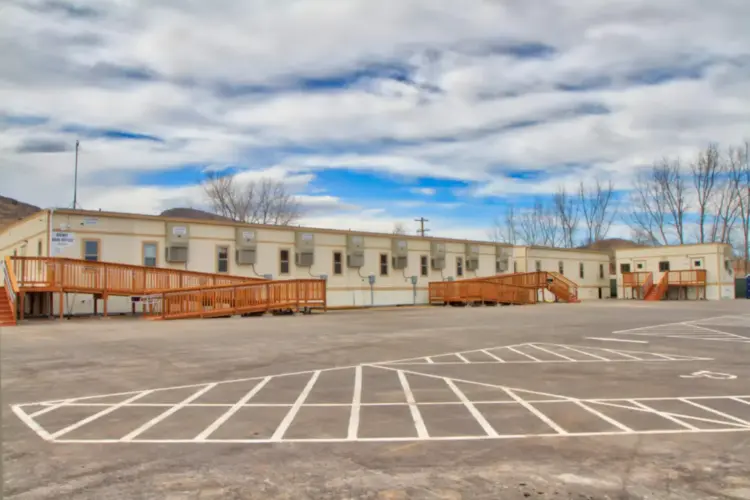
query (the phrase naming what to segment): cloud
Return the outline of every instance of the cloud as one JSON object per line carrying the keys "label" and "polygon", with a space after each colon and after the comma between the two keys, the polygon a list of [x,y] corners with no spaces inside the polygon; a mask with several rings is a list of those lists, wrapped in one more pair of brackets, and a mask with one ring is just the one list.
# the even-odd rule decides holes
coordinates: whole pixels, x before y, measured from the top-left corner
{"label": "cloud", "polygon": [[[638,168],[664,156],[690,156],[709,142],[735,143],[748,137],[750,109],[750,6],[747,2],[688,0],[614,0],[603,10],[598,2],[551,0],[507,1],[465,0],[460,6],[450,0],[275,2],[183,2],[156,0],[134,6],[114,0],[13,0],[3,7],[0,91],[0,163],[4,194],[42,205],[69,204],[72,187],[72,144],[81,139],[79,199],[96,208],[155,211],[174,203],[190,202],[200,191],[185,165],[217,170],[236,169],[245,181],[267,176],[284,181],[321,219],[334,224],[356,220],[360,212],[377,205],[388,207],[384,214],[365,213],[364,220],[390,231],[399,211],[425,197],[439,197],[434,187],[411,187],[447,180],[465,186],[460,192],[440,188],[440,204],[465,204],[446,231],[490,223],[473,217],[484,198],[529,198],[599,176],[613,178],[619,189],[626,189]],[[397,180],[399,187],[387,192],[373,188],[366,199],[353,199],[345,184],[310,187],[318,175],[333,171],[353,182],[364,175]]]}

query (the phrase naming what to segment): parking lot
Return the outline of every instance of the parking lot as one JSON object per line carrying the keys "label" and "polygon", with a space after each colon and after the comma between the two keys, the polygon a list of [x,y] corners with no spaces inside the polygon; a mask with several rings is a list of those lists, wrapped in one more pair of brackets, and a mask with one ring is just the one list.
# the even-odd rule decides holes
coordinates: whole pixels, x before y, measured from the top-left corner
{"label": "parking lot", "polygon": [[163,322],[123,319],[31,323],[2,331],[2,382],[5,495],[10,498],[240,498],[507,499],[524,498],[582,499],[669,498],[673,499],[750,498],[750,303],[741,300],[718,302],[615,302],[467,308],[433,307],[333,312],[323,315]]}

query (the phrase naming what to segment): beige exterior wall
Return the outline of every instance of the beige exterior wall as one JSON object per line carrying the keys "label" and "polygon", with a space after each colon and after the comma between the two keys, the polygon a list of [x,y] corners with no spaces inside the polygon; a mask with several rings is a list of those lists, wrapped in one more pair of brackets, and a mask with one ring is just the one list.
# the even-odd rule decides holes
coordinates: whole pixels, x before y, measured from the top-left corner
{"label": "beige exterior wall", "polygon": [[[552,272],[559,272],[562,266],[562,275],[579,285],[578,297],[582,300],[605,298],[610,298],[610,278],[608,273],[609,259],[607,253],[581,250],[527,247],[523,258],[525,262],[523,266],[528,273],[537,270]],[[546,292],[545,300],[551,300],[552,295]],[[581,276],[581,266],[583,266],[583,276]]]}
{"label": "beige exterior wall", "polygon": [[10,255],[29,256],[47,255],[48,239],[48,216],[46,212],[39,212],[20,221],[4,229],[0,234],[0,259]]}
{"label": "beige exterior wall", "polygon": [[[707,273],[706,299],[711,300],[734,299],[734,277],[731,271],[732,250],[728,244],[704,244],[626,249],[616,251],[618,297],[626,299],[623,287],[622,264],[629,264],[632,272],[652,272],[655,284],[661,279],[663,273],[659,271],[659,262],[668,260],[671,271],[699,269],[705,269]],[[688,289],[688,299],[696,298],[697,289]],[[670,299],[676,292],[670,290]]]}

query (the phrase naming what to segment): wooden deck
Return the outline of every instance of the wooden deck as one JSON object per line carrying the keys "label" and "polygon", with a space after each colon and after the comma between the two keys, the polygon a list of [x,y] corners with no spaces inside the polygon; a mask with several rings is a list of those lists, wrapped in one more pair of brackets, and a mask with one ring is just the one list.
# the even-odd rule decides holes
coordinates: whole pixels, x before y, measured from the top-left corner
{"label": "wooden deck", "polygon": [[[18,302],[19,317],[23,319],[25,297],[30,294],[43,295],[51,301],[52,293],[59,293],[61,318],[63,314],[64,295],[70,293],[90,294],[103,300],[104,307],[103,314],[107,315],[107,298],[113,296],[137,297],[145,316],[169,319],[226,315],[285,310],[309,310],[315,308],[326,309],[326,281],[321,279],[281,280],[272,281],[258,278],[153,267],[136,266],[116,263],[63,258],[39,257],[14,257],[6,259],[4,267],[15,284],[13,306]],[[98,312],[94,301],[94,314]]]}
{"label": "wooden deck", "polygon": [[692,287],[697,288],[696,300],[706,297],[707,271],[702,269],[694,269],[692,270],[683,270],[667,271],[661,274],[657,283],[652,272],[639,272],[623,273],[623,289],[631,289],[631,298],[653,301],[656,300],[662,300],[667,294],[670,287],[679,287],[685,289],[684,297],[688,297],[686,289]]}
{"label": "wooden deck", "polygon": [[476,303],[533,304],[538,302],[538,291],[545,289],[550,291],[559,299],[565,302],[578,302],[577,293],[578,285],[572,281],[557,273],[543,272],[533,272],[529,273],[516,273],[448,282],[444,281],[429,283],[429,303],[434,304],[465,304]]}

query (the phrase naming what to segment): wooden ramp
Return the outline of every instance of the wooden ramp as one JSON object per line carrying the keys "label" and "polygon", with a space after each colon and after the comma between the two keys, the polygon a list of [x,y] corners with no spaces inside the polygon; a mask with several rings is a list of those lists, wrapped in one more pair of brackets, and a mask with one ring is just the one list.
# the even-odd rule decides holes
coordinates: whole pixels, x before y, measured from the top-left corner
{"label": "wooden ramp", "polygon": [[472,278],[450,282],[444,281],[429,283],[429,300],[431,304],[472,304],[477,303],[522,305],[538,303],[538,290],[548,290],[556,296],[560,301],[572,303],[580,302],[577,296],[578,285],[558,273],[546,272],[532,272],[530,273],[515,273],[478,278]]}
{"label": "wooden ramp", "polygon": [[[45,295],[59,294],[61,318],[64,312],[63,304],[65,295],[70,293],[89,294],[104,301],[103,315],[107,315],[107,298],[113,296],[137,297],[143,314],[148,317],[164,319],[195,318],[292,310],[326,309],[326,281],[319,279],[289,280],[267,280],[259,278],[130,265],[116,263],[63,258],[39,257],[7,257],[3,263],[4,281],[12,285],[5,285],[13,322],[17,316],[23,319],[25,297],[30,294]],[[0,314],[4,310],[0,304]]]}

